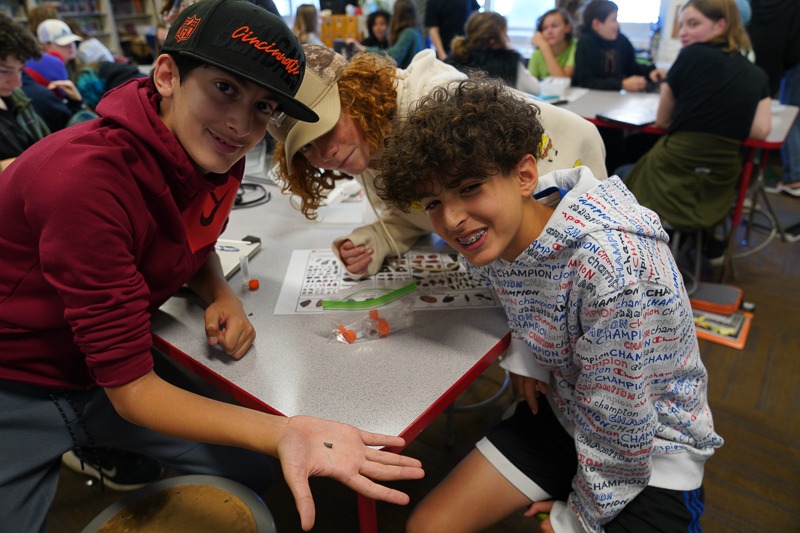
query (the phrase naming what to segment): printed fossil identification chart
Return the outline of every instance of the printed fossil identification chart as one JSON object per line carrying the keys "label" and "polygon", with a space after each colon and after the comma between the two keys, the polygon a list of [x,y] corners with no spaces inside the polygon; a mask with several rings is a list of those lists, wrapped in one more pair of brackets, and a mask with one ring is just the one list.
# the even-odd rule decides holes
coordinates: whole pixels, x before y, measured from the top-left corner
{"label": "printed fossil identification chart", "polygon": [[493,290],[471,277],[455,252],[445,253],[420,249],[411,249],[400,258],[388,258],[379,272],[370,278],[355,279],[345,269],[330,249],[309,249],[293,251],[274,314],[322,313],[322,299],[331,299],[341,291],[345,291],[366,279],[374,279],[380,282],[415,280],[418,288],[415,294],[415,309],[447,309],[493,307],[499,305]]}

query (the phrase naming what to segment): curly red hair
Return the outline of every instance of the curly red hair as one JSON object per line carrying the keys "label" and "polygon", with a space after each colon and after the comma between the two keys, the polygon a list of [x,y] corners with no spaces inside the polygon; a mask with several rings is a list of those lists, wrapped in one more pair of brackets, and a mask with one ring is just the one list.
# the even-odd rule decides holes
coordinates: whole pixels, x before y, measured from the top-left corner
{"label": "curly red hair", "polygon": [[[382,151],[384,141],[390,133],[397,106],[396,79],[396,65],[392,59],[384,55],[373,53],[362,53],[356,55],[348,64],[338,82],[339,93],[342,112],[347,112],[354,120],[372,154]],[[276,171],[283,192],[298,198],[300,202],[299,208],[306,218],[313,220],[317,218],[317,211],[327,194],[335,185],[335,181],[346,177],[338,172],[320,169],[314,166],[300,153],[296,154],[290,163],[293,172],[289,173],[283,143],[278,142],[274,154],[274,160],[277,164]]]}

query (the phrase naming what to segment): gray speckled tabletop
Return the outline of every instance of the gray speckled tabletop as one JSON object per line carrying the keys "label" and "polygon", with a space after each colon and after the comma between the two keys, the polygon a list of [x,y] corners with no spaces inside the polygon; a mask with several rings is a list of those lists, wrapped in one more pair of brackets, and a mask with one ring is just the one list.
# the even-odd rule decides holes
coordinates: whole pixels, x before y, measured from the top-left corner
{"label": "gray speckled tabletop", "polygon": [[[648,93],[593,90],[589,90],[586,94],[564,105],[562,107],[590,120],[595,119],[596,115],[618,107],[622,105],[658,107],[659,94]],[[797,106],[783,105],[776,100],[772,100],[771,105],[772,119],[770,132],[764,141],[749,139],[745,141],[745,145],[752,144],[759,148],[764,144],[782,144],[797,116],[798,112]],[[780,146],[769,146],[770,149],[776,149]]]}
{"label": "gray speckled tabletop", "polygon": [[489,364],[496,356],[508,331],[502,308],[466,310],[416,311],[414,326],[377,340],[348,345],[331,340],[328,319],[322,315],[275,315],[274,310],[293,249],[328,248],[335,237],[345,235],[358,224],[336,224],[307,221],[274,186],[268,186],[273,198],[269,203],[251,208],[234,210],[223,238],[236,240],[250,234],[262,238],[262,248],[250,262],[251,277],[261,280],[258,291],[243,290],[241,273],[235,274],[230,283],[240,294],[258,334],[254,345],[241,360],[235,361],[206,342],[201,308],[190,298],[173,297],[153,318],[153,332],[173,347],[256,400],[287,416],[303,414],[345,422],[369,431],[414,437],[457,391],[477,377],[475,369]]}

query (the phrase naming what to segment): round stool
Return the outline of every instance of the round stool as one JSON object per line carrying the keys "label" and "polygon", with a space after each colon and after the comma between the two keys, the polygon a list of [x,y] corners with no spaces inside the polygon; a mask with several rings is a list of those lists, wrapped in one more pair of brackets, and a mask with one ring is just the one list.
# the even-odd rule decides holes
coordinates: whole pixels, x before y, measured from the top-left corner
{"label": "round stool", "polygon": [[140,532],[168,532],[191,531],[195,533],[209,533],[223,531],[227,533],[275,533],[276,529],[273,517],[267,507],[257,494],[243,484],[222,477],[205,475],[184,475],[161,480],[125,496],[104,510],[83,529],[81,533],[109,533],[117,531]]}

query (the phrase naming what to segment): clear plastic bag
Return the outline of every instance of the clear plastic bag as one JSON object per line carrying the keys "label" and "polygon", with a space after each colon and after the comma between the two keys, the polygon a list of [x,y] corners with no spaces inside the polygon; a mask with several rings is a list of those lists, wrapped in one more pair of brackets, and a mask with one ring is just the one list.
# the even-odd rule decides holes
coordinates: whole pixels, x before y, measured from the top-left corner
{"label": "clear plastic bag", "polygon": [[322,300],[323,313],[330,319],[332,338],[337,341],[350,344],[357,342],[377,339],[402,329],[410,327],[413,323],[412,309],[414,304],[413,294],[416,289],[416,282],[396,282],[381,284],[375,280],[363,282],[346,291],[340,292],[330,300]]}

